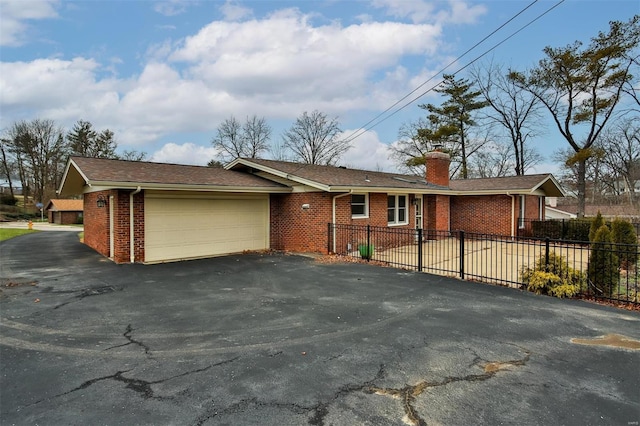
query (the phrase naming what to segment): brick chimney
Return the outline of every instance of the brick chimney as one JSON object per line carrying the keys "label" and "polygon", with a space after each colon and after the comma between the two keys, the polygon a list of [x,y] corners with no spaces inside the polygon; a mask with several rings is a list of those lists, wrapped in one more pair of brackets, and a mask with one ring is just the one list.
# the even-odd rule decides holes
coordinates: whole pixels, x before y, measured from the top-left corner
{"label": "brick chimney", "polygon": [[425,154],[426,174],[426,181],[430,183],[442,186],[449,187],[449,172],[450,158],[449,154],[439,151],[432,151]]}

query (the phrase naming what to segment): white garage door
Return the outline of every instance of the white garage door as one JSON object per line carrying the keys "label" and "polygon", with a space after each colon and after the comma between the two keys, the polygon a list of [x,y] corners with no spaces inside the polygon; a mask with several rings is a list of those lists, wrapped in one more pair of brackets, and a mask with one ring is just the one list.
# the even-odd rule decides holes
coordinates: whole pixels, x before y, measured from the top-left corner
{"label": "white garage door", "polygon": [[157,262],[202,257],[207,257],[250,250],[260,250],[269,248],[269,206],[268,195],[250,196],[239,196],[227,195],[199,197],[195,196],[177,198],[175,194],[147,193],[145,197],[145,262]]}

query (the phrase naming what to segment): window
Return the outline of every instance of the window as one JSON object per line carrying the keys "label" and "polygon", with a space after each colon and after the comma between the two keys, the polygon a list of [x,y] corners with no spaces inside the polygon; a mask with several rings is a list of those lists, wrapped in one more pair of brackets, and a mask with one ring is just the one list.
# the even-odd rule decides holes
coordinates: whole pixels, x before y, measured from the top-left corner
{"label": "window", "polygon": [[407,209],[407,195],[388,195],[388,225],[404,225],[408,224]]}
{"label": "window", "polygon": [[368,218],[368,194],[351,194],[351,210],[352,218]]}

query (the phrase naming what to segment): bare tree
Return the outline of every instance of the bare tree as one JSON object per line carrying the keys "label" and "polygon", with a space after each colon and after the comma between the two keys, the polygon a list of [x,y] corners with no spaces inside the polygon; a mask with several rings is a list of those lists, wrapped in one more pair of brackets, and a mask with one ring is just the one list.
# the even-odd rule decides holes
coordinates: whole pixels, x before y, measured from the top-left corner
{"label": "bare tree", "polygon": [[0,148],[2,171],[3,175],[7,180],[9,187],[10,194],[12,199],[16,198],[15,197],[12,178],[15,172],[15,164],[12,160],[9,154],[11,140],[3,138],[0,141]]}
{"label": "bare tree", "polygon": [[269,141],[271,136],[272,130],[266,121],[264,117],[259,118],[255,115],[247,118],[242,128],[244,141],[246,146],[245,151],[246,156],[250,158],[259,158],[261,154],[269,150]]}
{"label": "bare tree", "polygon": [[233,116],[225,120],[218,126],[216,135],[212,141],[212,145],[217,148],[223,161],[227,162],[239,157],[248,158],[258,158],[263,153],[269,150],[269,141],[271,134],[271,128],[267,123],[265,118],[259,118],[255,115],[247,118],[243,125]]}
{"label": "bare tree", "polygon": [[640,118],[634,117],[616,123],[612,128],[605,132],[598,144],[603,153],[603,162],[608,174],[608,178],[605,182],[611,191],[618,195],[627,195],[629,203],[633,204],[636,200],[635,188],[640,178]]}
{"label": "bare tree", "polygon": [[525,175],[527,167],[533,165],[531,161],[533,148],[526,145],[529,140],[540,133],[541,125],[541,103],[537,98],[508,78],[508,73],[500,66],[491,62],[483,66],[476,66],[471,70],[471,74],[489,107],[485,111],[485,117],[491,125],[502,130],[513,147],[510,151],[514,158],[513,165],[516,175]]}
{"label": "bare tree", "polygon": [[496,142],[487,142],[484,146],[483,150],[477,152],[473,159],[469,163],[469,176],[475,178],[479,178],[502,177],[511,175],[514,168],[514,162],[513,147],[508,144]]}
{"label": "bare tree", "polygon": [[633,62],[629,57],[629,53],[636,50],[640,42],[640,15],[636,15],[628,23],[612,22],[608,33],[599,33],[585,49],[579,41],[562,48],[545,47],[544,52],[546,57],[539,62],[538,66],[528,73],[511,72],[509,78],[519,87],[528,91],[540,101],[551,115],[559,132],[566,140],[574,153],[571,160],[577,167],[578,216],[584,217],[586,190],[586,171],[587,161],[594,153],[592,147],[615,112],[624,89],[632,77],[630,71]]}
{"label": "bare tree", "polygon": [[301,116],[297,118],[291,128],[284,132],[283,137],[284,146],[293,153],[295,160],[308,164],[336,165],[340,158],[351,146],[349,142],[338,138],[341,132],[337,118],[329,119],[326,114],[320,112],[316,110],[310,114],[305,111]]}
{"label": "bare tree", "polygon": [[433,149],[433,147],[428,140],[421,136],[421,130],[427,128],[430,124],[428,120],[424,118],[419,118],[418,120],[403,124],[399,130],[398,135],[398,141],[390,145],[391,157],[399,169],[419,176],[424,176],[425,172],[424,155]]}
{"label": "bare tree", "polygon": [[219,150],[221,159],[226,162],[243,156],[244,150],[244,143],[242,133],[242,125],[235,117],[231,116],[230,118],[226,119],[218,126],[216,135],[212,141],[212,145]]}
{"label": "bare tree", "polygon": [[147,153],[142,151],[130,150],[124,150],[121,154],[116,157],[119,159],[129,161],[143,161],[147,158]]}
{"label": "bare tree", "polygon": [[36,119],[31,121],[22,121],[14,123],[10,128],[7,134],[11,152],[18,166],[20,177],[24,188],[33,185],[34,192],[33,196],[35,201],[43,202],[55,193],[56,186],[61,176],[68,151],[62,128],[58,127],[53,120]]}

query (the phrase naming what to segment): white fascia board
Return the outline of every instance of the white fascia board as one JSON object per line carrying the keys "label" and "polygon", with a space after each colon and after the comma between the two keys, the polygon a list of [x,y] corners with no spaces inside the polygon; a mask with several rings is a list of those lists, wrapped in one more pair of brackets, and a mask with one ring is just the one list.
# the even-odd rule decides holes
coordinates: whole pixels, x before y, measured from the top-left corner
{"label": "white fascia board", "polygon": [[120,182],[92,182],[90,187],[85,189],[85,193],[114,189],[136,190],[139,186],[143,189],[152,190],[182,191],[205,192],[234,192],[257,193],[289,193],[293,190],[289,188],[249,187],[237,186],[194,185],[173,184],[142,183]]}
{"label": "white fascia board", "polygon": [[69,160],[65,168],[62,179],[61,179],[59,188],[56,191],[57,194],[60,194],[62,190],[64,184],[67,178],[69,172],[72,166],[82,178],[84,180],[85,184],[89,184],[89,180],[86,176],[72,159],[69,159]]}
{"label": "white fascia board", "polygon": [[346,186],[329,186],[329,192],[336,193],[352,192],[357,194],[360,193],[377,193],[400,194],[414,194],[431,195],[429,194],[438,195],[455,195],[451,190],[445,189],[436,189],[414,188],[383,187],[368,187]]}
{"label": "white fascia board", "polygon": [[550,174],[550,175],[546,176],[540,183],[533,188],[532,192],[542,187],[545,183],[550,182],[555,186],[562,195],[560,196],[564,197],[568,196],[567,195],[566,191],[565,191],[560,183],[556,180],[554,176]]}

